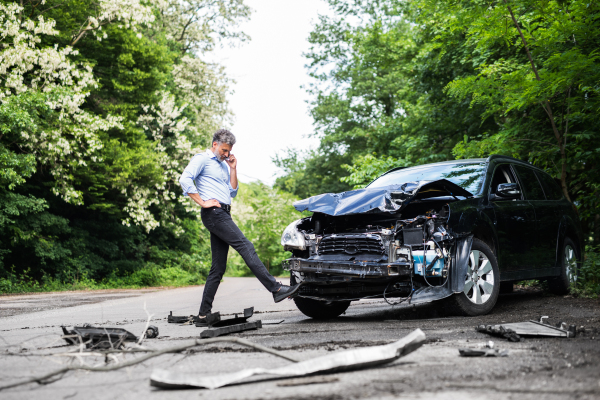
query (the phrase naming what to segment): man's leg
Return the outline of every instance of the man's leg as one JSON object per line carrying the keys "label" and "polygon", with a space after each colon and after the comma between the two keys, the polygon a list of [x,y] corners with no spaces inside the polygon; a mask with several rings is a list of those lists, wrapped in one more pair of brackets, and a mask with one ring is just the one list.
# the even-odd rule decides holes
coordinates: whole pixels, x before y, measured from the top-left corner
{"label": "man's leg", "polygon": [[212,263],[210,271],[204,288],[202,300],[199,312],[199,316],[205,316],[211,312],[214,298],[226,268],[227,257],[229,245],[215,234],[211,232],[211,241]]}
{"label": "man's leg", "polygon": [[223,241],[236,250],[242,257],[250,269],[269,292],[277,292],[281,286],[268,271],[257,255],[253,245],[243,234],[234,222],[229,214],[218,208],[207,214],[203,221],[211,233],[216,235]]}

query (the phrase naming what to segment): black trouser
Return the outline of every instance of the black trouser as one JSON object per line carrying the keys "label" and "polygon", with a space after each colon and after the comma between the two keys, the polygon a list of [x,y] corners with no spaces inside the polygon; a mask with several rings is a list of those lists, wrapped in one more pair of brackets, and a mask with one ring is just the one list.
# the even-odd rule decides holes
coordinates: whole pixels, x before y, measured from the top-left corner
{"label": "black trouser", "polygon": [[229,213],[218,207],[211,208],[202,208],[201,213],[202,221],[211,234],[212,265],[205,285],[201,304],[199,314],[203,316],[211,312],[213,300],[226,268],[227,257],[229,246],[233,247],[242,257],[246,264],[268,291],[273,292],[277,291],[281,285],[275,279],[267,270],[263,263],[259,259],[253,245],[243,234],[232,219]]}

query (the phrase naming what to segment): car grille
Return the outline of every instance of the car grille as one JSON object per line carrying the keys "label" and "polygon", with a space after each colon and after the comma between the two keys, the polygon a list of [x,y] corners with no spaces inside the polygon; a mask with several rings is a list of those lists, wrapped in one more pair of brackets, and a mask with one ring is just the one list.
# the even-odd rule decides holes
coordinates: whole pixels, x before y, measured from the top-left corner
{"label": "car grille", "polygon": [[324,237],[319,243],[318,252],[320,255],[329,254],[338,254],[342,253],[347,254],[363,254],[367,253],[372,254],[384,254],[384,247],[381,238],[376,235],[370,235],[358,234],[356,235],[333,235]]}

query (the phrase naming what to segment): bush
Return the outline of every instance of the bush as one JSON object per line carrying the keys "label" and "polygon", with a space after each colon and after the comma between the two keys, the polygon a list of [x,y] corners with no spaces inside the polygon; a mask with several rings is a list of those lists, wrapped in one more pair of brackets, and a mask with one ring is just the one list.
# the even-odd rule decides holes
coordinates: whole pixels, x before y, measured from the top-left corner
{"label": "bush", "polygon": [[600,246],[594,246],[588,245],[586,247],[586,251],[584,259],[580,269],[578,272],[578,278],[576,283],[572,287],[570,292],[574,295],[584,297],[598,297],[600,294]]}

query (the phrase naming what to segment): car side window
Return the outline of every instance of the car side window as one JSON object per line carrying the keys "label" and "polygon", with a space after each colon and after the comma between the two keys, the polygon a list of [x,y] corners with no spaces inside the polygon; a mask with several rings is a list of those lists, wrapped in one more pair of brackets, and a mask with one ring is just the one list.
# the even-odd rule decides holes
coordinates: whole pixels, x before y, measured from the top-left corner
{"label": "car side window", "polygon": [[546,200],[543,190],[537,177],[533,169],[518,165],[513,165],[518,175],[527,200]]}
{"label": "car side window", "polygon": [[552,200],[558,200],[562,199],[563,195],[562,190],[555,180],[545,173],[536,171],[536,175],[537,175],[541,182],[547,199]]}
{"label": "car side window", "polygon": [[505,165],[500,165],[496,167],[492,180],[490,188],[490,193],[495,194],[499,184],[508,183],[515,183],[516,181],[510,168],[508,164],[503,164]]}

